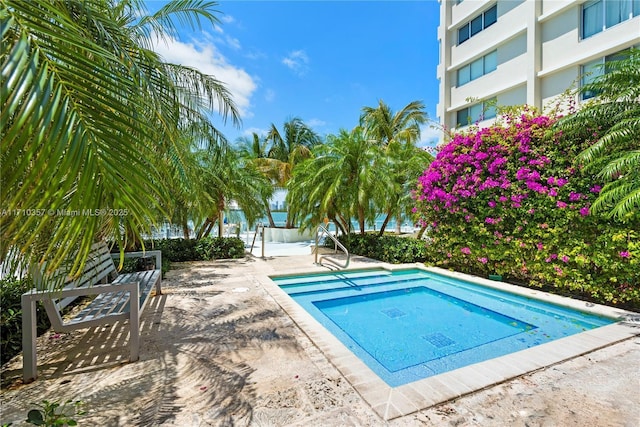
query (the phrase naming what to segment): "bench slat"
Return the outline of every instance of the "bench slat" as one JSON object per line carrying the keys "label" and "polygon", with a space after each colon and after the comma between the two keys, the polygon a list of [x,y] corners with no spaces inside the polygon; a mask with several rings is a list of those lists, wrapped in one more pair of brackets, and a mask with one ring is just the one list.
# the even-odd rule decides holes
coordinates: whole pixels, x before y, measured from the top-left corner
{"label": "bench slat", "polygon": [[128,303],[130,298],[128,292],[122,291],[114,292],[100,294],[88,305],[74,317],[64,325],[68,325],[80,323],[97,318],[101,318],[106,317],[112,314],[119,314],[124,312],[117,307]]}
{"label": "bench slat", "polygon": [[[126,313],[130,312],[130,298],[126,291],[99,294],[91,303],[72,319],[67,324],[72,324],[79,323],[97,318]],[[156,270],[149,271],[137,272],[120,275],[112,284],[122,283],[139,282],[140,296],[139,307],[143,309],[148,296],[159,277],[160,272]]]}

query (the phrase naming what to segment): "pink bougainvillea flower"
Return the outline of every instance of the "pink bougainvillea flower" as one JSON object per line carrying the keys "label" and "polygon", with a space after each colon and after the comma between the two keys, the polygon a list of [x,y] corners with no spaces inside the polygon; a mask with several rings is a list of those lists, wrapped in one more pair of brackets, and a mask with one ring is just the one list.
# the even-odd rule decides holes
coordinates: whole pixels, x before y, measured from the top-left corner
{"label": "pink bougainvillea flower", "polygon": [[590,192],[593,193],[597,194],[601,191],[602,187],[598,185],[594,185],[594,186],[590,188]]}
{"label": "pink bougainvillea flower", "polygon": [[561,209],[565,208],[567,207],[567,203],[566,203],[562,201],[557,201],[556,206]]}
{"label": "pink bougainvillea flower", "polygon": [[470,254],[471,252],[470,248],[468,247],[463,247],[462,249],[461,247],[461,252],[465,254]]}
{"label": "pink bougainvillea flower", "polygon": [[574,192],[570,192],[569,199],[569,201],[578,201],[582,199],[582,194]]}
{"label": "pink bougainvillea flower", "polygon": [[583,206],[579,211],[580,215],[584,217],[589,215],[589,206]]}
{"label": "pink bougainvillea flower", "polygon": [[558,178],[556,182],[556,184],[559,186],[557,187],[562,187],[568,183],[568,180],[563,178]]}
{"label": "pink bougainvillea flower", "polygon": [[488,202],[488,206],[492,208],[496,207],[496,202],[492,200]]}
{"label": "pink bougainvillea flower", "polygon": [[544,245],[540,242],[539,241],[536,245],[536,246],[538,250],[542,250],[544,249]]}
{"label": "pink bougainvillea flower", "polygon": [[497,222],[496,219],[490,217],[486,217],[485,219],[485,223],[490,224],[495,224]]}
{"label": "pink bougainvillea flower", "polygon": [[559,267],[555,266],[554,269],[556,271],[557,275],[562,276],[563,274],[563,270]]}
{"label": "pink bougainvillea flower", "polygon": [[569,257],[565,255],[564,255],[560,257],[561,261],[565,263],[568,263],[569,261]]}
{"label": "pink bougainvillea flower", "polygon": [[486,264],[488,261],[489,260],[485,257],[480,257],[479,256],[478,261],[484,264]]}
{"label": "pink bougainvillea flower", "polygon": [[631,255],[630,252],[626,251],[620,251],[619,254],[620,257],[625,258],[630,258]]}
{"label": "pink bougainvillea flower", "polygon": [[535,209],[532,208],[528,210],[527,213],[532,214],[536,213],[535,212]]}
{"label": "pink bougainvillea flower", "polygon": [[538,226],[543,229],[547,229],[548,228],[548,224],[547,223],[543,223]]}

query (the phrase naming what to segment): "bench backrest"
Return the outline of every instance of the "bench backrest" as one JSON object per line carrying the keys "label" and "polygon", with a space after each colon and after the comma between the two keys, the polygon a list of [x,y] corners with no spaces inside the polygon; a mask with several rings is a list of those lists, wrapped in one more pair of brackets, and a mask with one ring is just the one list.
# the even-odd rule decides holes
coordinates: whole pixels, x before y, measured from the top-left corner
{"label": "bench backrest", "polygon": [[[79,287],[88,287],[102,282],[104,278],[111,279],[117,277],[117,271],[108,247],[106,243],[100,242],[93,245],[81,275],[76,279],[68,278],[68,271],[64,266],[52,274],[41,280],[46,281],[46,283],[36,284],[37,289],[59,289],[62,287],[65,289],[71,289]],[[55,291],[53,291],[51,300],[55,305],[57,310],[61,310],[75,300],[78,297],[71,297],[59,299],[55,297]]]}

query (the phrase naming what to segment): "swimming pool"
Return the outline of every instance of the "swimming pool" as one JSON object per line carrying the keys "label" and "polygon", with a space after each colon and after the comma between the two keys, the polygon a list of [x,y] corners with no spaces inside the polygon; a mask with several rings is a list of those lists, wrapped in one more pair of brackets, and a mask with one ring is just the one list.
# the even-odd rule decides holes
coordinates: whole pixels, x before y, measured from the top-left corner
{"label": "swimming pool", "polygon": [[614,319],[565,307],[555,304],[419,269],[414,268],[394,271],[375,269],[335,272],[320,274],[271,277],[278,286],[337,338],[387,384],[392,388],[540,345],[614,323]]}

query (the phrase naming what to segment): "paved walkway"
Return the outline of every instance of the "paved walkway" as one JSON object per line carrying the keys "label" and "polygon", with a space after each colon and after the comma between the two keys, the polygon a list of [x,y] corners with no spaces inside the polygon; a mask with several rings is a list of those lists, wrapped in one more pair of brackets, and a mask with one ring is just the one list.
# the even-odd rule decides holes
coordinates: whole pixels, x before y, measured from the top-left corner
{"label": "paved walkway", "polygon": [[[266,251],[264,259],[253,257],[237,260],[175,264],[163,284],[164,294],[152,299],[143,316],[141,360],[128,364],[127,324],[110,328],[98,327],[61,335],[48,333],[38,339],[40,377],[32,384],[22,385],[20,379],[21,358],[17,358],[3,367],[0,422],[20,425],[28,410],[43,399],[61,402],[68,399],[85,401],[86,415],[76,417],[81,426],[419,426],[463,425],[468,426],[636,426],[640,424],[640,340],[638,336],[605,348],[446,403],[386,422],[372,410],[351,385],[273,299],[260,283],[259,276],[325,269],[314,265],[310,249],[306,254],[280,256]],[[378,263],[356,256],[351,267],[369,267]],[[294,251],[290,246],[280,250]]]}

